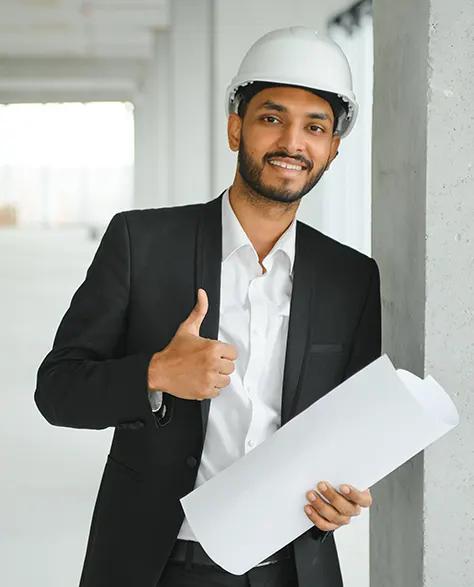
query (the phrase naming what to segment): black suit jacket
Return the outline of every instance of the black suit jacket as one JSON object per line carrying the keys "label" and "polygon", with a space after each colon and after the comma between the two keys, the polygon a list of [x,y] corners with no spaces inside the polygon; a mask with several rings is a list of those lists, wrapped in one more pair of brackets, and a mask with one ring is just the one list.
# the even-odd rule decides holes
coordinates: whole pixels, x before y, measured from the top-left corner
{"label": "black suit jacket", "polygon": [[[39,367],[35,401],[41,413],[52,425],[88,429],[115,428],[93,514],[80,587],[156,587],[185,516],[178,500],[193,490],[203,448],[210,402],[183,400],[164,394],[167,411],[151,412],[147,389],[147,371],[152,355],[167,346],[182,321],[186,319],[196,302],[198,287],[206,289],[210,307],[201,329],[201,336],[217,339],[219,323],[222,233],[221,196],[206,204],[120,213],[112,218],[82,285],[78,288],[60,325],[52,349]],[[292,295],[282,397],[282,425],[381,354],[379,273],[374,261],[298,221]],[[300,587],[340,587],[342,582],[333,535],[320,532],[315,526],[293,543]]]}

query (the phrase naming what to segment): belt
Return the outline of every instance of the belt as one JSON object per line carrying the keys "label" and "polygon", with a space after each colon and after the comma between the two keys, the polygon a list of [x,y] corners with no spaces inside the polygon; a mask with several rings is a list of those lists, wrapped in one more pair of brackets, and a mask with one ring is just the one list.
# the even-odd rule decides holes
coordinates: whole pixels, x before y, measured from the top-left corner
{"label": "belt", "polygon": [[[205,565],[222,568],[210,558],[198,542],[177,539],[169,558],[170,561],[186,563],[186,566],[189,570],[191,564],[201,565]],[[270,556],[259,564],[256,566],[262,566],[291,558],[291,553],[290,546],[286,546]]]}

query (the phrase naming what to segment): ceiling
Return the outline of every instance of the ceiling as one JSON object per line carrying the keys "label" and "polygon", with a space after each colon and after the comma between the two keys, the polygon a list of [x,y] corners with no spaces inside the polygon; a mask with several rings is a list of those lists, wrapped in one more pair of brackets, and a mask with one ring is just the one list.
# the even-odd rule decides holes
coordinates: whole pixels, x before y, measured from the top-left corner
{"label": "ceiling", "polygon": [[169,27],[168,0],[0,0],[0,102],[21,101],[84,99],[132,99],[137,82],[153,52],[155,32]]}

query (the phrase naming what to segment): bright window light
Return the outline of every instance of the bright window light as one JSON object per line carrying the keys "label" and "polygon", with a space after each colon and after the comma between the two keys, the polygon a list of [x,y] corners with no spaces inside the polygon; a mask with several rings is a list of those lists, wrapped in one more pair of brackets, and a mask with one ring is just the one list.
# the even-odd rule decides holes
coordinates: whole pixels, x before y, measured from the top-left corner
{"label": "bright window light", "polygon": [[52,226],[68,224],[106,224],[115,212],[131,207],[133,194],[134,128],[133,107],[130,103],[110,102],[86,103],[12,104],[0,106],[0,206],[14,207],[19,225],[31,223]]}

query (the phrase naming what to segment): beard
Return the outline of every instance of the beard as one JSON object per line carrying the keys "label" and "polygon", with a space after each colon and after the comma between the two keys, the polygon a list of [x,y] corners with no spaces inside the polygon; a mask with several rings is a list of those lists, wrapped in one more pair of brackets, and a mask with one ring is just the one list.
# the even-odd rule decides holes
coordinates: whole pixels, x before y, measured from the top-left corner
{"label": "beard", "polygon": [[296,162],[303,163],[309,171],[309,176],[304,186],[296,190],[290,187],[291,179],[285,179],[281,187],[266,185],[262,179],[263,170],[268,160],[274,157],[288,157],[288,154],[281,152],[275,152],[264,155],[261,166],[251,157],[246,148],[243,137],[241,137],[240,145],[238,155],[238,169],[244,183],[247,187],[249,196],[260,198],[264,198],[271,201],[286,204],[291,204],[300,200],[310,191],[315,187],[325,172],[327,167],[327,163],[314,173],[311,173],[314,167],[312,163],[300,155],[292,156]]}

